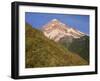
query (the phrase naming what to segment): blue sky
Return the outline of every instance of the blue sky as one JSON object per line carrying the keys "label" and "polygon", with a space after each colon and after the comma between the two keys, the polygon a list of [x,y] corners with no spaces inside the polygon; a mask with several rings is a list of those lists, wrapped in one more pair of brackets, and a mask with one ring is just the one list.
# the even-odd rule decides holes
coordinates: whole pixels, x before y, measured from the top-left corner
{"label": "blue sky", "polygon": [[53,19],[57,19],[63,23],[75,28],[76,29],[80,30],[80,31],[85,33],[85,34],[89,35],[89,20],[90,22],[89,17],[88,15],[78,15],[64,14],[58,14],[44,13],[40,13],[26,12],[25,15],[25,22],[30,23],[28,24],[32,25],[32,27],[39,29],[42,27],[44,27],[42,26],[49,22]]}

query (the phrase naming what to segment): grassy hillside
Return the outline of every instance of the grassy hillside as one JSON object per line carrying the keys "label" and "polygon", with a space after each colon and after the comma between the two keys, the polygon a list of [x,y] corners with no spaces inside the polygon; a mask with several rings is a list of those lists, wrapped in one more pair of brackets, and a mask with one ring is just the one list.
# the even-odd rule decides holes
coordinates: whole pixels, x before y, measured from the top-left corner
{"label": "grassy hillside", "polygon": [[42,67],[47,67],[62,66],[69,66],[74,65],[72,66],[79,65],[84,65],[88,64],[87,61],[82,58],[78,55],[69,51],[62,46],[63,45],[58,45],[60,44],[53,42],[55,41],[50,40],[44,36],[42,32],[38,30],[33,28],[28,24],[26,24],[25,35],[26,36],[25,39],[25,45],[26,47],[25,52],[26,50],[25,58],[25,62],[26,68]]}

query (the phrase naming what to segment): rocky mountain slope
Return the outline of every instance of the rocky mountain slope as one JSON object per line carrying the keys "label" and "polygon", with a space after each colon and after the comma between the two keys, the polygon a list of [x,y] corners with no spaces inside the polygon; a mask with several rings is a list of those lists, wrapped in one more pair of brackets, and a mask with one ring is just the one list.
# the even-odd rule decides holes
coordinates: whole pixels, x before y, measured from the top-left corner
{"label": "rocky mountain slope", "polygon": [[43,31],[45,36],[51,39],[52,39],[57,42],[58,41],[63,38],[67,37],[71,39],[75,38],[79,38],[85,35],[85,34],[73,28],[72,28],[65,24],[56,19],[54,19],[52,20],[45,25],[43,27]]}

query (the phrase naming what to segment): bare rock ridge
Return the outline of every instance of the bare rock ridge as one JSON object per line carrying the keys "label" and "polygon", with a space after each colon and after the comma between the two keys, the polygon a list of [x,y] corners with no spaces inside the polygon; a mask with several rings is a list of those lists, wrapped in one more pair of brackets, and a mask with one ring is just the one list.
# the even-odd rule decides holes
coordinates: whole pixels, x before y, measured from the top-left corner
{"label": "bare rock ridge", "polygon": [[53,40],[57,42],[61,39],[64,38],[72,38],[70,39],[75,38],[76,39],[81,37],[84,36],[85,36],[85,34],[76,29],[73,28],[68,26],[68,25],[63,23],[57,19],[52,19],[51,21],[44,25],[42,30],[43,30],[44,35],[48,38]]}

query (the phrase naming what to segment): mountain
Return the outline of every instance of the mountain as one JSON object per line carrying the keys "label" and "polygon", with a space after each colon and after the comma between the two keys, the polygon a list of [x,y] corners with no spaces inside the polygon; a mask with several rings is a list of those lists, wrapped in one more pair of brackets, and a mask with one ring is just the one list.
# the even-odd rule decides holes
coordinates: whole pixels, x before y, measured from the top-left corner
{"label": "mountain", "polygon": [[60,43],[55,42],[44,36],[43,32],[34,28],[32,28],[32,26],[27,23],[26,22],[25,29],[25,48],[26,46],[25,51],[25,67],[28,68],[43,67],[51,67],[66,66],[73,66],[86,65],[89,63],[77,54],[72,52],[67,49],[62,45],[58,44]]}
{"label": "mountain", "polygon": [[42,32],[43,31],[45,36],[57,42],[58,41],[63,38],[65,38],[65,37],[70,39],[70,41],[74,38],[79,38],[85,35],[85,34],[73,28],[72,28],[65,24],[56,19],[51,20],[50,22],[43,26]]}
{"label": "mountain", "polygon": [[52,20],[46,24],[44,25],[42,30],[45,36],[50,39],[55,41],[56,42],[57,42],[65,47],[69,50],[74,53],[76,53],[86,60],[87,60],[89,64],[89,35],[88,37],[85,33],[81,32],[78,30],[72,27],[70,27],[66,24],[65,24],[60,21],[56,19],[54,19]]}

